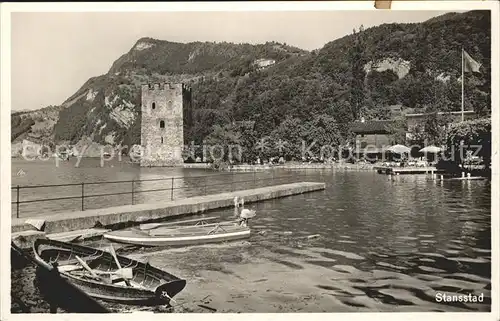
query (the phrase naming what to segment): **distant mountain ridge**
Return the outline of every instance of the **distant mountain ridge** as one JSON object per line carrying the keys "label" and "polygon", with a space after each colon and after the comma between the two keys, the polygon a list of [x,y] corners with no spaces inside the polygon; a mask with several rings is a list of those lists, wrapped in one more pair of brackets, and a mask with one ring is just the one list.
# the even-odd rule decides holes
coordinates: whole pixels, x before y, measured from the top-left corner
{"label": "distant mountain ridge", "polygon": [[[349,106],[349,93],[352,77],[348,57],[355,35],[347,35],[311,52],[276,42],[255,45],[245,44],[203,42],[181,43],[145,38],[139,39],[129,51],[117,59],[106,74],[91,78],[50,115],[57,114],[52,131],[43,131],[37,142],[48,140],[55,143],[66,142],[76,143],[88,139],[100,144],[129,145],[140,143],[140,85],[144,83],[163,82],[184,82],[192,87],[195,127],[186,135],[199,142],[211,133],[213,126],[229,124],[235,121],[255,121],[255,130],[261,135],[267,135],[284,121],[285,116],[303,121],[323,115],[342,121]],[[365,67],[363,114],[368,118],[386,119],[388,113],[386,106],[400,104],[420,111],[435,105],[441,109],[454,110],[460,109],[460,51],[462,47],[482,65],[483,75],[490,73],[490,14],[486,11],[472,11],[465,13],[449,13],[421,23],[403,24],[384,24],[361,31],[357,36],[363,38]],[[490,88],[489,77],[468,75],[466,86],[466,107],[487,113],[490,107]],[[12,142],[18,142],[32,133],[34,124],[22,119],[39,117],[35,111],[12,116],[13,130]],[[254,63],[261,58],[275,63],[261,69]]]}

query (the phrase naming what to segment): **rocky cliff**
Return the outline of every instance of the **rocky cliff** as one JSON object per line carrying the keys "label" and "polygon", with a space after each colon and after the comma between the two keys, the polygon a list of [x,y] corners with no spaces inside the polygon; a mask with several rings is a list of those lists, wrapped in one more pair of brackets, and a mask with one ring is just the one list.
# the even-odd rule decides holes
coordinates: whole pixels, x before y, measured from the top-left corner
{"label": "rocky cliff", "polygon": [[139,39],[131,49],[115,61],[107,74],[91,78],[61,105],[32,112],[12,114],[12,143],[26,139],[38,142],[45,141],[78,143],[83,137],[99,144],[130,145],[140,143],[140,84],[156,82],[184,82],[192,87],[195,126],[187,135],[198,141],[210,134],[213,127],[243,120],[255,122],[255,130],[262,135],[266,135],[283,121],[285,115],[301,120],[311,119],[311,115],[328,115],[340,121],[346,116],[344,110],[349,108],[349,96],[354,76],[349,61],[350,50],[357,39],[363,43],[361,55],[364,61],[363,98],[363,111],[367,118],[384,118],[387,114],[385,106],[400,104],[418,110],[434,105],[440,109],[455,110],[460,109],[460,84],[457,80],[460,75],[461,47],[482,64],[482,75],[469,75],[466,84],[466,107],[487,113],[489,109],[490,95],[489,73],[490,63],[490,12],[474,11],[460,14],[447,14],[422,23],[410,24],[384,24],[329,42],[320,49],[310,52],[275,42],[256,45],[206,42],[178,43],[147,38]]}

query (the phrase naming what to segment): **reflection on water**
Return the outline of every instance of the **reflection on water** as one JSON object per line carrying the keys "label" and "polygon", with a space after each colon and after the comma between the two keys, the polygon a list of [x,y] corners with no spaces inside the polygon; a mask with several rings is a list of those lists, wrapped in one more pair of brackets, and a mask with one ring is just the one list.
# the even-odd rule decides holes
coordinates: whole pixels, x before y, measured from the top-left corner
{"label": "reflection on water", "polygon": [[[227,244],[192,247],[183,252],[157,248],[145,250],[156,265],[168,268],[182,266],[181,274],[195,278],[200,271],[212,270],[228,275],[235,274],[232,283],[243,276],[237,272],[244,271],[244,276],[253,273],[263,288],[283,281],[285,273],[291,273],[293,282],[278,290],[298,294],[332,296],[330,312],[361,310],[370,311],[490,311],[491,300],[490,183],[486,181],[453,181],[435,182],[424,176],[402,176],[390,181],[386,176],[368,172],[317,171],[306,176],[309,181],[326,181],[326,191],[300,195],[247,205],[257,210],[257,215],[251,222],[253,232],[247,246]],[[484,295],[483,303],[436,303],[436,293]],[[224,217],[233,216],[233,209],[215,212]],[[319,233],[319,239],[307,237]],[[170,263],[172,257],[176,257],[176,264]],[[249,311],[241,303],[242,312]],[[300,289],[292,287],[295,283],[300,284]],[[324,311],[323,307],[309,311]],[[303,311],[298,307],[294,311]]]}
{"label": "reflection on water", "polygon": [[[401,176],[391,181],[385,176],[372,173],[342,172],[316,174],[317,180],[326,180],[328,186],[326,191],[276,200],[255,205],[258,215],[252,223],[269,232],[268,235],[277,235],[283,231],[293,231],[293,237],[272,241],[263,237],[255,236],[253,241],[267,246],[273,253],[294,259],[295,266],[300,262],[329,268],[352,277],[340,282],[336,280],[331,284],[318,286],[340,296],[345,304],[364,305],[352,299],[360,295],[391,305],[420,305],[428,303],[436,304],[435,292],[485,294],[484,304],[470,303],[458,303],[453,305],[468,310],[489,311],[490,301],[491,252],[490,225],[490,183],[486,181],[465,182],[453,181],[435,182],[423,176]],[[323,236],[312,244],[297,244],[296,240],[311,234],[319,234]],[[446,310],[448,303],[439,309]]]}
{"label": "reflection on water", "polygon": [[[491,293],[490,181],[434,181],[425,176],[399,176],[391,180],[386,176],[371,172],[315,171],[307,172],[307,181],[322,181],[327,183],[327,190],[246,205],[257,210],[257,215],[251,222],[253,233],[246,246],[234,246],[226,244],[192,247],[183,252],[166,249],[149,249],[153,263],[166,268],[178,267],[180,275],[195,283],[201,271],[216,271],[237,276],[230,282],[241,282],[243,287],[255,286],[256,291],[274,280],[283,280],[286,272],[296,279],[281,286],[285,293],[297,293],[302,290],[317,295],[318,302],[328,297],[336,304],[329,312],[335,312],[358,308],[362,311],[490,311]],[[434,299],[437,292],[451,294],[484,294],[484,303],[439,303]],[[137,173],[108,172],[110,176],[98,176],[102,180],[138,178]],[[253,283],[237,274],[239,268],[255,278]],[[233,208],[215,212],[224,217],[233,217]],[[199,171],[183,171],[182,175],[199,175]],[[151,171],[165,171],[165,175],[173,174],[170,169],[155,169]],[[276,176],[299,172],[274,172]],[[319,234],[320,238],[308,239],[312,234]]]}
{"label": "reflection on water", "polygon": [[[489,181],[473,181],[465,183],[458,181],[435,182],[423,176],[403,176],[391,181],[386,176],[365,172],[323,172],[308,175],[308,181],[327,181],[327,190],[249,205],[257,210],[258,216],[251,222],[253,229],[250,247],[211,247],[197,255],[193,268],[206,267],[213,263],[213,256],[207,256],[207,251],[215,251],[217,256],[228,255],[264,259],[283,266],[288,271],[296,270],[305,278],[309,275],[322,295],[331,295],[343,305],[378,311],[425,311],[490,311],[491,298],[490,185]],[[437,293],[484,295],[484,303],[437,303],[435,297]],[[280,278],[280,274],[269,271],[265,277]],[[233,210],[219,211],[222,216],[232,216]],[[321,238],[307,239],[311,234],[319,234]],[[325,275],[332,275],[330,282],[325,281]],[[163,254],[164,259],[172,254]]]}

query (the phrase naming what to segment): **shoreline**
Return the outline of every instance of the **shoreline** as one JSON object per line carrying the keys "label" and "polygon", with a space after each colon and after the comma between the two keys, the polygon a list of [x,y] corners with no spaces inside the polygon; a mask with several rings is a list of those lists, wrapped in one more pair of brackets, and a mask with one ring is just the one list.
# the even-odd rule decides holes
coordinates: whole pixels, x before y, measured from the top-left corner
{"label": "shoreline", "polygon": [[[211,163],[184,163],[180,166],[163,167],[167,168],[200,169],[216,172],[261,172],[273,170],[328,170],[351,171],[377,171],[382,167],[387,168],[377,163],[373,164],[370,163],[366,164],[339,163],[323,164],[319,163],[313,164],[290,163],[278,165],[248,165],[244,164],[234,165],[230,165],[226,168],[213,168]],[[434,167],[429,167],[429,171],[432,170],[441,174],[457,176],[462,172],[471,172],[476,176],[487,177],[491,177],[491,170],[489,171],[474,169],[464,169],[459,172],[450,172],[443,169],[438,169]],[[120,161],[117,156],[118,162],[125,162],[129,164],[135,164],[141,168],[161,168],[161,166],[146,167],[142,167],[137,163],[129,160],[127,156],[124,156]],[[101,157],[84,156],[80,158],[74,157],[78,159],[100,159]],[[11,156],[11,159],[22,160],[22,157],[15,155],[17,156]],[[420,169],[417,167],[405,167],[405,169]],[[391,169],[393,168],[398,169],[401,167],[386,167]],[[58,160],[62,162],[68,162],[64,160]],[[45,160],[38,160],[42,162]],[[112,161],[112,159],[106,161]]]}
{"label": "shoreline", "polygon": [[362,164],[338,163],[333,164],[295,164],[273,165],[234,165],[227,171],[247,171],[262,170],[285,169],[328,169],[351,170],[374,170],[375,165],[369,164]]}
{"label": "shoreline", "polygon": [[[376,166],[372,164],[357,164],[345,163],[323,164],[302,164],[298,163],[278,165],[233,165],[226,169],[213,169],[211,163],[185,163],[181,166],[172,166],[175,167],[190,169],[209,169],[215,172],[234,171],[261,171],[277,169],[329,169],[352,170],[373,170]],[[85,156],[81,157],[75,157],[69,158],[86,159],[100,159],[100,156]],[[123,162],[140,165],[137,163],[131,162],[127,156],[123,156],[121,160]],[[23,160],[23,158],[17,155],[11,156],[11,160]],[[45,160],[28,160],[26,161],[34,162],[38,161],[45,162]],[[58,160],[62,162],[67,162],[64,160]],[[118,158],[114,159],[119,161]]]}

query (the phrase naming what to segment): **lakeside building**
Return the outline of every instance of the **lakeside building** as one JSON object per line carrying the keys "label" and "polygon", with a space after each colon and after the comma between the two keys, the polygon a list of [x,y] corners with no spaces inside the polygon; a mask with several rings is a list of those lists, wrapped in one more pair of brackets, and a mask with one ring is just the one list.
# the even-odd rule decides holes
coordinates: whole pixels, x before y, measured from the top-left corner
{"label": "lakeside building", "polygon": [[[409,113],[405,115],[407,123],[408,128],[408,132],[412,132],[417,126],[422,126],[425,122],[425,117],[431,114],[427,113]],[[453,123],[460,122],[462,113],[461,111],[453,111],[451,112],[437,112],[438,116],[444,116],[449,117],[448,120],[449,123]],[[476,113],[472,110],[462,112],[464,115],[464,120],[470,120],[476,118]]]}
{"label": "lakeside building", "polygon": [[[384,148],[395,144],[390,128],[394,124],[395,120],[372,120],[366,121],[362,119],[350,124],[350,129],[355,135],[355,151],[358,157],[368,156],[372,158],[377,157],[377,159],[383,158]],[[417,128],[424,128],[426,117],[431,113],[405,113],[405,109],[400,104],[388,107],[393,118],[399,115],[404,115],[407,124],[406,133],[407,140],[410,139]],[[451,112],[437,112],[438,116],[445,117],[448,124],[460,122],[462,120],[462,111],[453,111]],[[470,120],[476,118],[477,114],[472,110],[463,112],[464,116],[464,120]]]}
{"label": "lakeside building", "polygon": [[393,124],[393,120],[374,120],[366,121],[362,118],[360,121],[351,123],[350,126],[351,131],[355,134],[355,152],[358,157],[367,156],[371,158],[377,157],[377,159],[382,157],[385,148],[393,144],[393,139],[389,127]]}

